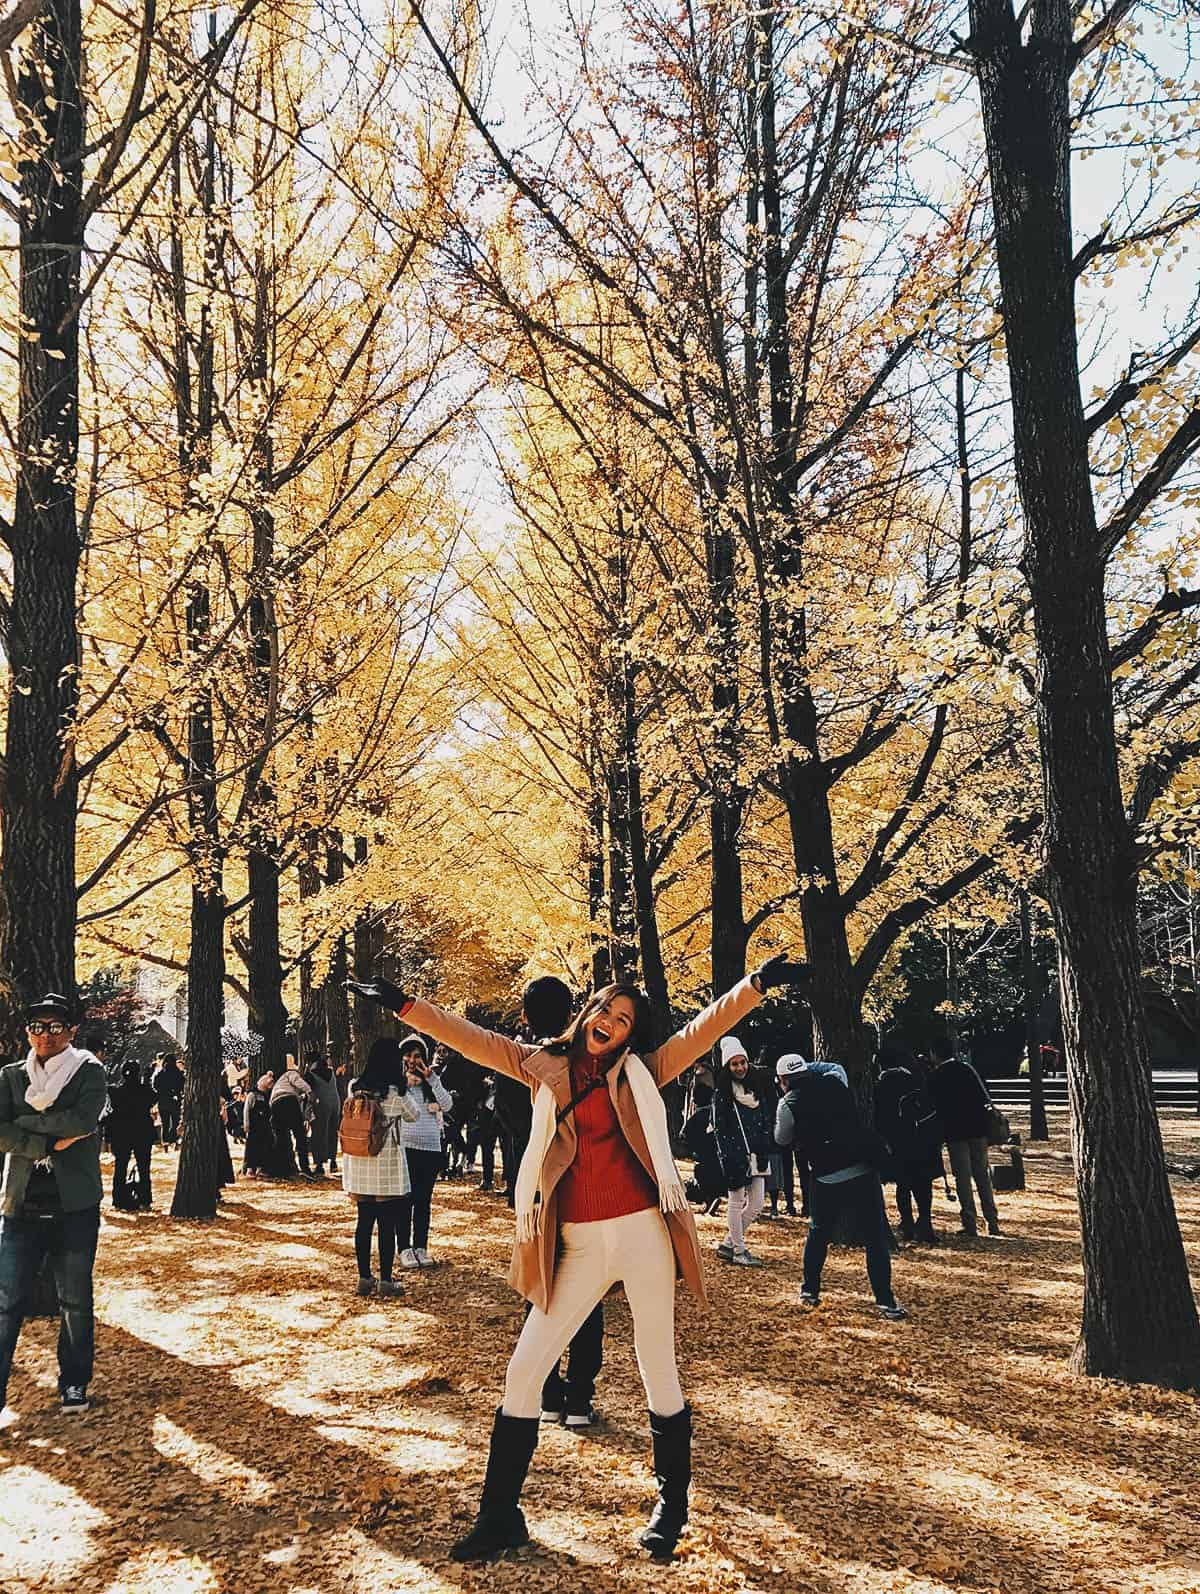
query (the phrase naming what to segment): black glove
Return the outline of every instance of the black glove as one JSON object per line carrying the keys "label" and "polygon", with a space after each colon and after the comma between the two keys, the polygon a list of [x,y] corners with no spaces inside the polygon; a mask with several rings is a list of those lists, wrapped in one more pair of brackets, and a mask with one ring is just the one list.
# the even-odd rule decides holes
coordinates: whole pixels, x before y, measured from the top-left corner
{"label": "black glove", "polygon": [[410,998],[397,984],[381,977],[366,981],[347,981],[347,989],[361,998],[390,1010],[398,1012],[408,1004]]}
{"label": "black glove", "polygon": [[811,964],[789,960],[787,953],[779,953],[764,963],[750,975],[755,988],[763,993],[775,986],[793,985],[805,985],[811,977]]}

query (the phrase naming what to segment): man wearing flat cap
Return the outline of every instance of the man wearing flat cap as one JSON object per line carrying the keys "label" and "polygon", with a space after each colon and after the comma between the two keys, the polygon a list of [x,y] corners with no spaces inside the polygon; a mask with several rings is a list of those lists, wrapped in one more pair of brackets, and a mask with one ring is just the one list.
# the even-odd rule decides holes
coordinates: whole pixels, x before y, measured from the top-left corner
{"label": "man wearing flat cap", "polygon": [[45,1256],[51,1259],[60,1307],[59,1388],[63,1413],[86,1412],[94,1351],[92,1276],[98,1235],[101,1196],[99,1119],[108,1093],[104,1068],[91,1053],[74,1047],[78,1018],[73,1001],[53,991],[26,1009],[26,1026],[30,1049],[25,1061],[0,1069],[0,1152],[7,1153],[0,1197],[0,1413],[5,1406],[9,1371],[33,1284]]}

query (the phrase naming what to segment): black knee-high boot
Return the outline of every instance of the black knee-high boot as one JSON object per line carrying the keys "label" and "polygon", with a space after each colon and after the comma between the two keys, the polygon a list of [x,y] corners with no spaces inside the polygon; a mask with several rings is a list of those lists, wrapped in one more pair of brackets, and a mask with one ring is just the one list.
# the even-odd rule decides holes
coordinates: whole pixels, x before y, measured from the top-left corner
{"label": "black knee-high boot", "polygon": [[688,1493],[691,1477],[692,1412],[687,1405],[678,1414],[664,1418],[651,1411],[649,1417],[653,1446],[653,1459],[659,1494],[648,1525],[638,1541],[656,1557],[668,1558],[672,1555],[683,1527],[688,1522]]}
{"label": "black knee-high boot", "polygon": [[530,1542],[526,1524],[518,1503],[532,1457],[538,1441],[539,1419],[510,1417],[498,1407],[492,1432],[487,1468],[476,1521],[471,1531],[450,1549],[450,1558],[459,1561],[490,1560],[505,1550]]}

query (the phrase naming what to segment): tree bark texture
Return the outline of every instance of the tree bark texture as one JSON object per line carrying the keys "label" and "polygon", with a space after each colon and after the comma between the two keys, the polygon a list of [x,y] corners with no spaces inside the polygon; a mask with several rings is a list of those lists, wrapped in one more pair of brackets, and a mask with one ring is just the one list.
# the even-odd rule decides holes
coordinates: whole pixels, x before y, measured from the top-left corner
{"label": "tree bark texture", "polygon": [[1025,567],[1032,600],[1038,656],[1038,721],[1042,760],[1048,892],[1059,949],[1063,1025],[1083,1240],[1084,1303],[1075,1367],[1087,1373],[1177,1385],[1200,1385],[1200,1330],[1155,1113],[1142,1004],[1136,917],[1137,862],[1118,777],[1102,556],[1095,518],[1078,362],[1070,194],[1072,10],[1068,0],[1040,0],[1025,43],[1008,0],[971,0],[971,21],[988,154],[1011,388],[1017,478],[1025,520]]}
{"label": "tree bark texture", "polygon": [[75,995],[75,850],[77,783],[73,738],[78,695],[79,645],[76,614],[76,587],[80,550],[75,491],[78,445],[78,297],[83,236],[81,194],[85,117],[81,85],[80,0],[47,0],[33,24],[16,86],[22,129],[19,158],[20,184],[17,480],[10,538],[12,589],[8,650],[11,676],[0,814],[3,821],[3,963],[22,1002],[54,989]]}
{"label": "tree bark texture", "polygon": [[740,710],[735,613],[735,573],[733,539],[714,512],[710,514],[705,539],[712,630],[710,682],[713,722],[709,777],[710,886],[711,890],[711,973],[713,994],[727,990],[745,974],[747,940],[740,844],[745,795],[739,777],[738,719]]}
{"label": "tree bark texture", "polygon": [[277,1076],[283,1067],[286,1048],[287,1014],[282,997],[283,975],[280,954],[279,909],[279,868],[275,859],[265,848],[251,848],[248,855],[248,883],[250,899],[247,947],[247,968],[251,1027],[262,1037],[262,1046],[254,1063],[259,1074],[269,1071]]}
{"label": "tree bark texture", "polygon": [[192,891],[191,942],[189,955],[187,1064],[183,1101],[183,1126],[179,1166],[171,1212],[174,1217],[209,1218],[216,1214],[220,1188],[225,1179],[228,1149],[220,1113],[221,1049],[220,1035],[223,1019],[225,901],[223,891],[195,884]]}
{"label": "tree bark texture", "polygon": [[1019,895],[1023,1004],[1030,1087],[1030,1141],[1044,1142],[1049,1139],[1045,1100],[1044,1081],[1038,1021],[1038,991],[1033,942],[1031,906],[1028,890],[1022,889]]}

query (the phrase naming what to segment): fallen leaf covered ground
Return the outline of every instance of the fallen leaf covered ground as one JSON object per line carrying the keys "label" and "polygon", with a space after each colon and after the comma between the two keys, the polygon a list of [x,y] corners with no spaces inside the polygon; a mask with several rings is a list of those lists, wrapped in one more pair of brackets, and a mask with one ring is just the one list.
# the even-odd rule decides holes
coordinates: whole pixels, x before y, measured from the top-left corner
{"label": "fallen leaf covered ground", "polygon": [[[710,1256],[722,1224],[701,1218],[713,1304],[706,1315],[679,1293],[682,1380],[697,1413],[692,1521],[672,1569],[653,1566],[631,1543],[652,1501],[647,1433],[624,1298],[610,1296],[599,1432],[543,1431],[525,1500],[537,1546],[486,1568],[457,1567],[444,1552],[472,1515],[505,1361],[521,1322],[521,1306],[504,1281],[512,1224],[503,1202],[457,1182],[438,1186],[433,1245],[444,1266],[407,1279],[402,1300],[356,1299],[351,1207],[335,1185],[238,1184],[211,1225],[166,1218],[173,1155],[155,1153],[157,1212],[106,1215],[97,1270],[98,1360],[92,1413],[64,1420],[54,1405],[53,1324],[26,1325],[9,1394],[23,1421],[0,1441],[0,1592],[10,1594],[360,1594],[567,1589],[613,1594],[668,1587],[682,1594],[795,1590],[810,1594],[1044,1594],[1177,1594],[1200,1590],[1200,1518],[1194,1489],[1200,1404],[1188,1395],[1079,1379],[1066,1370],[1081,1295],[1077,1218],[1062,1134],[1029,1159],[1030,1189],[1001,1198],[1006,1237],[969,1245],[954,1237],[955,1211],[938,1197],[939,1248],[907,1248],[897,1262],[897,1288],[913,1319],[888,1325],[870,1310],[861,1253],[832,1252],[819,1311],[798,1311],[802,1222],[757,1224],[753,1242],[770,1268],[735,1271]],[[1200,1182],[1173,1181],[1190,1256],[1200,1248]],[[1193,1119],[1169,1126],[1175,1151],[1200,1151]]]}

